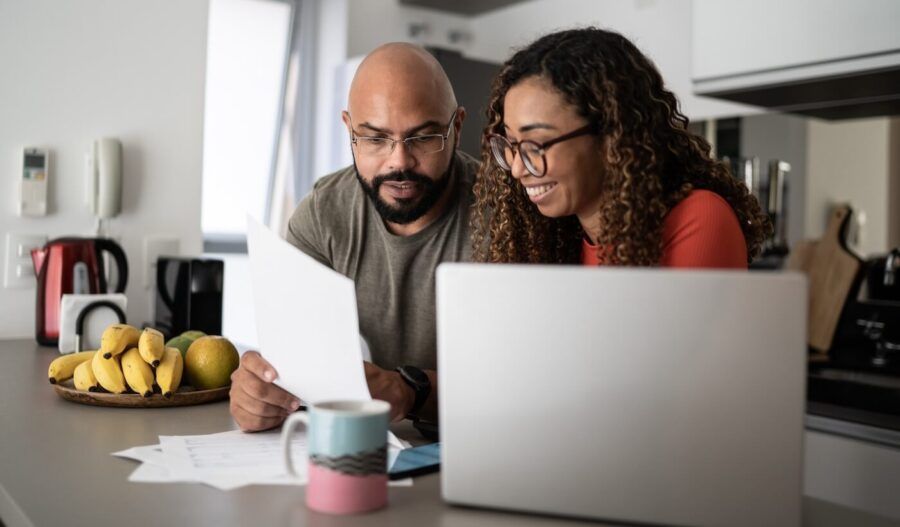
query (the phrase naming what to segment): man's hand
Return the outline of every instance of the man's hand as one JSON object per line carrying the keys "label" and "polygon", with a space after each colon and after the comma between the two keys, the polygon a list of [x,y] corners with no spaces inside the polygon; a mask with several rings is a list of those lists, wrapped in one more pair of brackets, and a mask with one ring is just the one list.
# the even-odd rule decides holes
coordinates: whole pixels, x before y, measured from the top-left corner
{"label": "man's hand", "polygon": [[242,431],[248,432],[264,430],[280,426],[288,415],[299,408],[301,402],[286,391],[271,383],[278,376],[273,367],[256,351],[248,351],[241,357],[240,366],[231,376],[232,383],[230,391],[230,413]]}
{"label": "man's hand", "polygon": [[369,362],[364,362],[365,373],[370,393],[373,398],[389,402],[391,406],[390,418],[392,422],[400,421],[409,413],[415,401],[415,392],[402,378],[398,372],[383,369]]}

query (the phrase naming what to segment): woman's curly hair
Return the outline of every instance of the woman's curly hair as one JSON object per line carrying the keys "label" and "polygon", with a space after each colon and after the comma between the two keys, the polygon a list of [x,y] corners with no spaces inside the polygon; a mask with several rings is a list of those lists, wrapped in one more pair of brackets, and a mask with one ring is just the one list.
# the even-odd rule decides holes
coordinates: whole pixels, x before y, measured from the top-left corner
{"label": "woman's curly hair", "polygon": [[606,167],[602,176],[603,198],[597,217],[600,228],[597,242],[606,249],[602,257],[613,265],[657,266],[662,254],[662,228],[665,215],[694,189],[708,189],[726,200],[737,215],[747,246],[748,261],[759,254],[772,225],[744,184],[732,176],[726,165],[710,157],[710,144],[687,130],[688,119],[679,111],[675,95],[664,87],[663,79],[651,61],[626,38],[614,32],[591,27],[550,33],[515,53],[504,65],[494,81],[482,143],[482,165],[475,182],[472,220],[475,261],[489,262],[580,263],[584,230],[576,217],[547,218],[530,202],[522,185],[495,163],[488,140],[489,133],[503,134],[503,101],[509,89],[529,76],[547,79],[585,119],[600,126]]}

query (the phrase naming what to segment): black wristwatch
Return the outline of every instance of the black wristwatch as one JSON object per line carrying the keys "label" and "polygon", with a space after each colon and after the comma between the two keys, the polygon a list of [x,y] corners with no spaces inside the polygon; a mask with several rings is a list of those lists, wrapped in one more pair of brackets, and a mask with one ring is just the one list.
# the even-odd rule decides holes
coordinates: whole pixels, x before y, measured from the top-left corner
{"label": "black wristwatch", "polygon": [[414,390],[415,396],[414,402],[412,407],[406,417],[414,420],[418,417],[418,413],[426,402],[431,392],[432,388],[430,380],[426,373],[422,369],[408,365],[397,368],[396,370],[404,381],[408,385]]}

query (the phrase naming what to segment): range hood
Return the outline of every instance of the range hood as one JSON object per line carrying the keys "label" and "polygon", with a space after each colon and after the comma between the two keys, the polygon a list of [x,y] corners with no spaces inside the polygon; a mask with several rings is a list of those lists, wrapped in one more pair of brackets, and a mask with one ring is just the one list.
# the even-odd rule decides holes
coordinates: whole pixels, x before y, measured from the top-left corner
{"label": "range hood", "polygon": [[900,115],[900,49],[887,52],[839,59],[810,64],[716,77],[694,79],[694,92],[699,95],[764,107],[774,111],[798,114],[832,120],[892,115]]}

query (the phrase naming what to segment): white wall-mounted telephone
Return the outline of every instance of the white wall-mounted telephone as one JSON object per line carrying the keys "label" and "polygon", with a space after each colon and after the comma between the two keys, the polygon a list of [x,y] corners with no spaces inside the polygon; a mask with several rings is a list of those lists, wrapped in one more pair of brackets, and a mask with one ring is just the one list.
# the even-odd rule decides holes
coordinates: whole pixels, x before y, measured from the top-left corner
{"label": "white wall-mounted telephone", "polygon": [[86,203],[90,211],[100,219],[106,219],[114,217],[120,213],[122,198],[122,146],[119,140],[112,138],[101,138],[92,143],[91,151],[85,155],[86,169]]}

